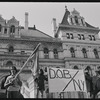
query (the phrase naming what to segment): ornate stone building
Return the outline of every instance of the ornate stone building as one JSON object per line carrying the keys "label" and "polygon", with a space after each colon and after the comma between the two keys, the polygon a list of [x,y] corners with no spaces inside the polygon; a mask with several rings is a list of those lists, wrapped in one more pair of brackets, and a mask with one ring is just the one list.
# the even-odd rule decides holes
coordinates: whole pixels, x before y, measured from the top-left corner
{"label": "ornate stone building", "polygon": [[[85,69],[87,66],[91,68],[92,72],[93,75],[95,70],[99,65],[100,67],[100,46],[99,31],[100,31],[98,27],[95,27],[89,24],[85,21],[84,17],[81,16],[79,12],[74,9],[73,10],[72,12],[69,12],[67,8],[68,7],[66,7],[64,16],[61,22],[55,32],[55,36],[56,38],[60,38],[62,42],[63,54],[63,58],[65,67],[68,68],[72,68]],[[56,19],[55,20],[56,22]]]}
{"label": "ornate stone building", "polygon": [[[41,46],[39,48],[39,67],[44,69],[46,72],[46,67],[50,66],[55,67],[64,67],[63,54],[62,43],[60,39],[56,38],[54,38],[44,33],[37,29],[36,28],[34,24],[34,27],[28,27],[28,13],[25,13],[25,25],[24,27],[19,25],[19,21],[16,20],[15,17],[13,17],[9,20],[7,21],[0,16],[0,72],[1,78],[3,74],[8,74],[10,66],[14,65],[15,67],[16,65],[17,69],[21,69],[21,68],[29,56],[33,51],[35,47],[36,47],[38,43],[41,43]],[[32,65],[32,61],[29,61],[24,69],[21,74],[23,80],[25,80],[30,77],[31,72],[30,69]]]}
{"label": "ornate stone building", "polygon": [[[34,27],[29,27],[28,24],[28,13],[25,13],[25,25],[24,27],[20,25],[18,21],[13,17],[9,20],[8,21],[4,19],[0,15],[0,74],[1,76],[9,71],[9,66],[13,65],[17,67],[17,69],[20,69],[29,56],[32,52],[37,44],[40,42],[42,43],[39,49],[39,67],[44,69],[45,73],[46,71],[46,67],[55,67],[74,68],[84,69],[88,66],[93,70],[95,70],[100,64],[100,41],[98,33],[99,33],[100,29],[89,24],[85,21],[84,17],[80,16],[80,13],[74,9],[71,13],[70,13],[66,7],[65,12],[65,13],[60,24],[57,27],[56,23],[56,19],[54,17],[53,22],[53,27],[54,37],[52,37],[37,29],[36,28],[34,24]],[[29,77],[31,73],[30,69],[32,64],[31,60],[24,69],[22,73],[22,79],[25,80]]]}

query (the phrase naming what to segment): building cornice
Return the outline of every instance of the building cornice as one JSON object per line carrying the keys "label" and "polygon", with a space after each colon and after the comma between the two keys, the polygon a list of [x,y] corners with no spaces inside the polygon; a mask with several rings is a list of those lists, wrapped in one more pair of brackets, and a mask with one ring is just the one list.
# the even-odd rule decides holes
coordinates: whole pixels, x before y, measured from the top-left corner
{"label": "building cornice", "polygon": [[79,29],[87,31],[95,31],[99,32],[100,30],[98,27],[96,28],[85,27],[81,26],[73,25],[65,25],[59,24],[59,27],[57,31],[58,34],[59,30],[65,28],[65,29],[68,28],[78,30],[76,29],[80,30]]}
{"label": "building cornice", "polygon": [[100,63],[100,59],[92,58],[80,58],[74,57],[76,58],[65,57],[64,60],[69,62],[73,61],[74,62],[91,62]]}
{"label": "building cornice", "polygon": [[29,38],[16,38],[4,37],[0,37],[0,40],[8,40],[17,41],[21,41],[32,42],[36,41],[34,42],[50,42],[55,43],[53,42],[58,43],[62,43],[61,39],[57,38],[58,39],[54,38],[39,38],[35,37]]}

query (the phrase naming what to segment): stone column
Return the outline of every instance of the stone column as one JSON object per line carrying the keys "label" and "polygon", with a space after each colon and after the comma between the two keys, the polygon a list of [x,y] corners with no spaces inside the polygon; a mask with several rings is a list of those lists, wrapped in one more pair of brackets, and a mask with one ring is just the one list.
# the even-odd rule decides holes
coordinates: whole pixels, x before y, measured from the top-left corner
{"label": "stone column", "polygon": [[65,68],[71,68],[69,66],[69,62],[66,61],[65,64]]}
{"label": "stone column", "polygon": [[54,55],[52,50],[49,50],[49,58],[54,58]]}
{"label": "stone column", "polygon": [[3,25],[2,27],[2,34],[3,36],[4,32],[5,27]]}
{"label": "stone column", "polygon": [[89,46],[88,50],[87,54],[88,52],[88,57],[91,58],[95,58],[95,56],[93,52],[92,47],[91,49]]}
{"label": "stone column", "polygon": [[82,52],[81,47],[77,46],[76,49],[77,47],[76,53],[76,57],[83,58],[83,56]]}
{"label": "stone column", "polygon": [[58,58],[60,59],[64,58],[63,53],[64,52],[59,51],[58,54]]}
{"label": "stone column", "polygon": [[44,54],[43,50],[39,50],[39,58],[44,58]]}

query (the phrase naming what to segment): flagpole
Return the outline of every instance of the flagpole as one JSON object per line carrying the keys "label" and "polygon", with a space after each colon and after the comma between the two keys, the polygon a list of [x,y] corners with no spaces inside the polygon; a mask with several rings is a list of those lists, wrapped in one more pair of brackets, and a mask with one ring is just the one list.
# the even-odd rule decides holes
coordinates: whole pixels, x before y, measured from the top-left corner
{"label": "flagpole", "polygon": [[38,47],[42,44],[40,43],[39,43],[32,53],[24,64],[20,70],[16,75],[14,79],[16,79],[16,78],[21,72],[26,65],[29,60],[34,56],[33,54],[37,51]]}

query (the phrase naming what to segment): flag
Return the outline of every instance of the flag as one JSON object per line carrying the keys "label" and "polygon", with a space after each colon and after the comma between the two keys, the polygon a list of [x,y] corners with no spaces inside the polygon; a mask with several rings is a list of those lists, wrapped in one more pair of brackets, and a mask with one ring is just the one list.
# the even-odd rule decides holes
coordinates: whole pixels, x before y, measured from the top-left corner
{"label": "flag", "polygon": [[31,69],[32,73],[32,75],[34,78],[38,75],[39,67],[38,63],[39,55],[39,51],[38,51],[40,44],[38,44],[38,45],[34,50],[34,52],[31,57],[32,63]]}
{"label": "flag", "polygon": [[38,75],[39,65],[38,64],[39,52],[37,51],[34,55],[32,59],[33,61],[31,68],[32,73],[33,77],[34,77]]}
{"label": "flag", "polygon": [[16,74],[15,78],[16,80],[16,78],[22,71],[26,65],[29,61],[29,60],[33,58],[35,54],[38,50],[38,49],[41,44],[40,42],[35,48],[31,55],[29,56],[27,60],[22,67],[18,73]]}

